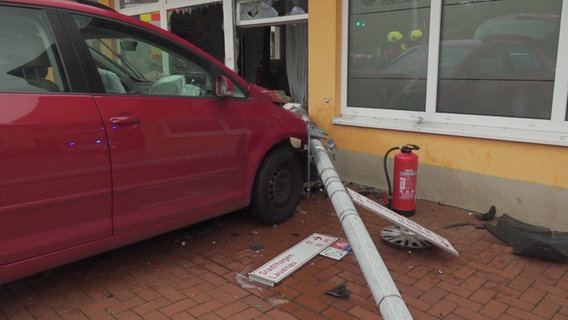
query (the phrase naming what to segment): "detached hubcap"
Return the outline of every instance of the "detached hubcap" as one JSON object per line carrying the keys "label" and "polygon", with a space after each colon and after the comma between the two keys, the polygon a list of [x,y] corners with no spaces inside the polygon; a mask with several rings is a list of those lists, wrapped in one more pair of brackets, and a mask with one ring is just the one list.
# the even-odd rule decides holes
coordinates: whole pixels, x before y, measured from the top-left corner
{"label": "detached hubcap", "polygon": [[396,246],[407,248],[417,249],[428,248],[433,245],[428,241],[411,231],[405,228],[395,225],[383,228],[380,233],[381,238],[385,241]]}

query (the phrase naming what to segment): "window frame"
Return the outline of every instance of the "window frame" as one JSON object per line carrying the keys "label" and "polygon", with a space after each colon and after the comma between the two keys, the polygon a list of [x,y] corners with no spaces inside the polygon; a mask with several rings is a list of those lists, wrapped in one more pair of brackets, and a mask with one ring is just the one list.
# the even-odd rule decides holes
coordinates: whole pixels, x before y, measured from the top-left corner
{"label": "window frame", "polygon": [[258,0],[235,0],[235,25],[241,28],[250,27],[273,26],[295,23],[300,23],[308,21],[308,13],[301,14],[280,16],[269,18],[262,18],[247,20],[241,20],[241,5],[244,4],[257,1]]}
{"label": "window frame", "polygon": [[[188,60],[199,59],[210,73],[214,91],[214,83],[218,75],[224,75],[230,78],[238,89],[243,93],[243,97],[232,97],[229,99],[240,100],[245,100],[250,98],[250,94],[248,90],[240,85],[237,81],[217,67],[210,59],[193,50],[178,43],[151,31],[132,24],[130,24],[100,16],[95,16],[81,12],[65,11],[62,17],[67,25],[71,25],[70,32],[71,37],[82,63],[90,83],[91,93],[102,94],[112,94],[106,92],[102,79],[95,65],[95,62],[89,50],[79,29],[76,27],[73,15],[89,17],[103,21],[108,24],[116,26],[116,30],[132,32],[138,35],[145,33],[146,37],[139,37],[147,42],[151,43],[173,54]],[[206,98],[221,99],[215,95],[213,96],[194,97],[188,96],[179,96],[189,98]],[[140,95],[120,94],[123,96],[131,96],[144,97],[148,95]]]}
{"label": "window frame", "polygon": [[568,71],[568,60],[559,58],[568,56],[568,4],[563,0],[556,70],[561,70],[555,74],[551,119],[549,120],[442,113],[436,113],[436,104],[438,84],[438,64],[443,0],[431,0],[429,34],[429,44],[425,111],[412,111],[377,109],[350,107],[347,104],[348,41],[349,37],[348,23],[349,19],[349,0],[342,0],[342,24],[345,31],[342,35],[341,82],[341,114],[332,120],[332,124],[352,126],[459,136],[563,146],[568,146],[568,123],[566,119],[568,96]]}

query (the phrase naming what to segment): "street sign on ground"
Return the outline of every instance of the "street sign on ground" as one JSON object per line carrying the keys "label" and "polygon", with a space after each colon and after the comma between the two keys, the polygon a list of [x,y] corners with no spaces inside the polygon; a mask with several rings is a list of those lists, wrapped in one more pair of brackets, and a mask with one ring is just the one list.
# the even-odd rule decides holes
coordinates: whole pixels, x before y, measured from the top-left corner
{"label": "street sign on ground", "polygon": [[287,250],[278,256],[263,265],[249,274],[249,279],[271,286],[275,285],[294,272],[337,240],[339,238],[331,236],[315,233],[305,239]]}
{"label": "street sign on ground", "polygon": [[453,247],[449,241],[436,233],[427,229],[419,224],[403,216],[398,214],[391,210],[364,196],[348,188],[346,188],[353,201],[373,213],[399,226],[407,229],[429,241],[434,245],[456,256],[459,256],[458,251]]}

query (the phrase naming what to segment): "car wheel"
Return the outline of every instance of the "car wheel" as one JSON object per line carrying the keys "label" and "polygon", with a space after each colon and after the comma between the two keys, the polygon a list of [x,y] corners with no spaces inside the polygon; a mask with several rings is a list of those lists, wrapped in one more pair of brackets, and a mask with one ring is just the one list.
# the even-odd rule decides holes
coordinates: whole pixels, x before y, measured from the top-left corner
{"label": "car wheel", "polygon": [[286,148],[278,148],[268,153],[263,160],[257,173],[256,179],[254,184],[250,209],[255,217],[265,224],[277,224],[289,218],[295,211],[301,197],[302,185],[302,172],[299,157],[293,152]]}

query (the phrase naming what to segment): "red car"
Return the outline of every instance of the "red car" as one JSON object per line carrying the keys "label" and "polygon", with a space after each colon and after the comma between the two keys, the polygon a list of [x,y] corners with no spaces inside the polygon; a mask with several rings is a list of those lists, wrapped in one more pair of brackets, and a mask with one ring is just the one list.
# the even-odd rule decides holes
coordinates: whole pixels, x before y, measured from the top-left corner
{"label": "red car", "polygon": [[293,214],[301,196],[307,132],[306,121],[284,109],[274,93],[250,84],[210,56],[184,40],[166,31],[95,4],[89,5],[57,0],[10,0],[0,2],[0,284],[44,270],[239,209],[246,208],[264,223],[273,224],[281,222]]}

